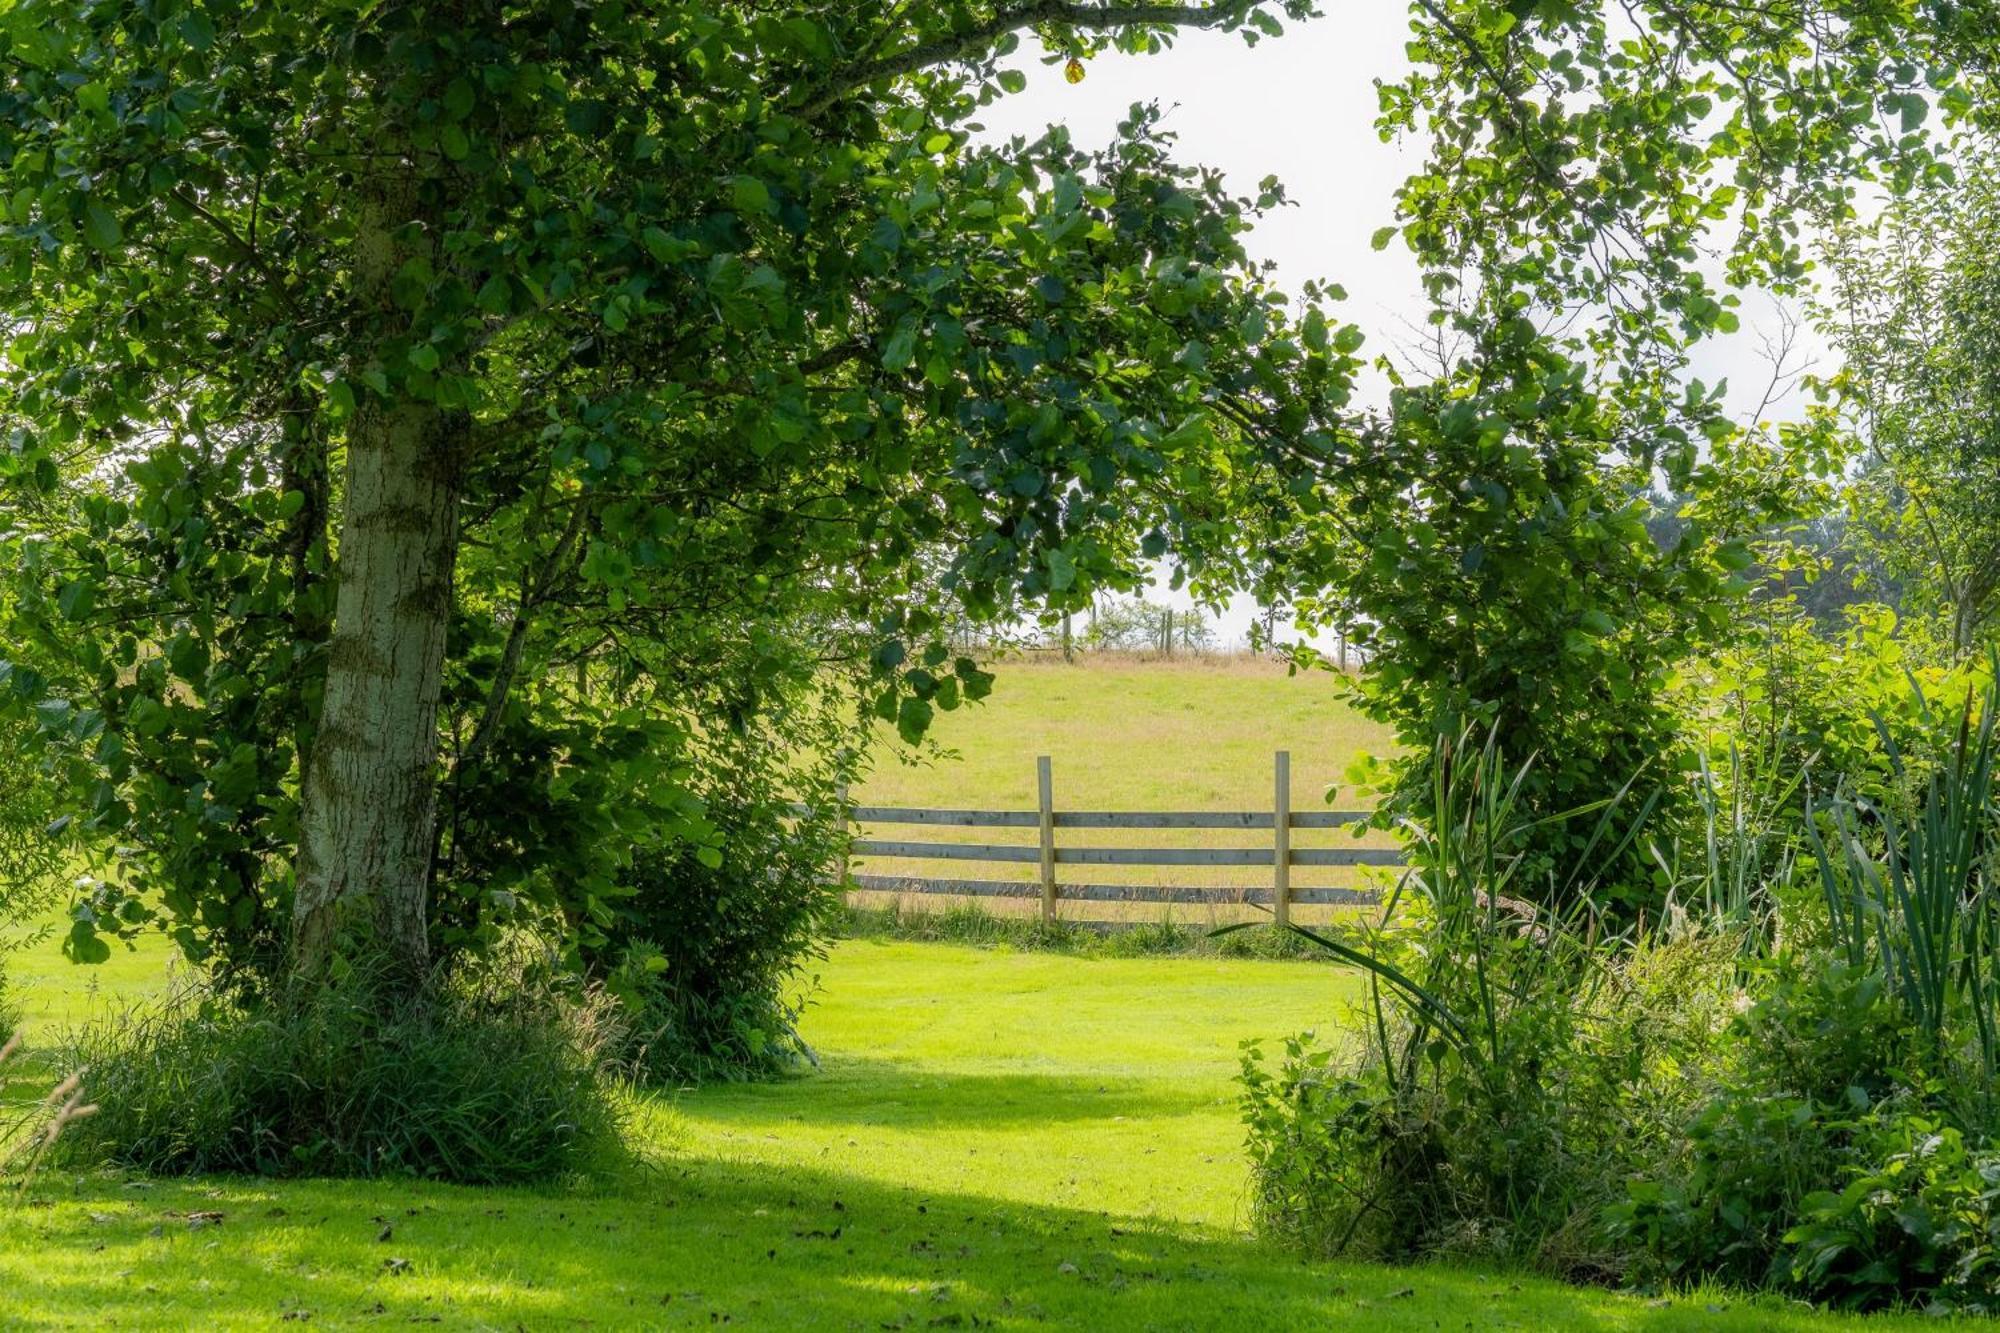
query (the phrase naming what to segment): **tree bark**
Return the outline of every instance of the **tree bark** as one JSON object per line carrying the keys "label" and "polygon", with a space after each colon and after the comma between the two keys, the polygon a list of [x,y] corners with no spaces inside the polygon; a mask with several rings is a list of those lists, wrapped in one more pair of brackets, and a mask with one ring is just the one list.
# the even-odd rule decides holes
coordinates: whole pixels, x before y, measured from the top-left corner
{"label": "tree bark", "polygon": [[[293,980],[310,984],[324,977],[338,954],[400,992],[420,988],[428,973],[427,892],[437,798],[437,714],[453,587],[465,418],[404,392],[388,399],[364,395],[347,427],[342,523],[337,552],[337,586],[320,722],[304,777],[290,949]],[[386,337],[408,332],[390,294],[391,279],[412,253],[435,242],[435,219],[420,217],[415,169],[390,157],[392,165],[364,184],[354,247],[355,287],[360,309]]]}
{"label": "tree bark", "polygon": [[394,987],[414,988],[427,973],[427,882],[435,813],[438,746],[436,723],[458,533],[455,439],[443,415],[427,404],[408,403],[359,411],[349,434],[338,590],[320,725],[306,776],[293,929],[293,972],[306,978],[322,975],[344,936],[353,936]]}

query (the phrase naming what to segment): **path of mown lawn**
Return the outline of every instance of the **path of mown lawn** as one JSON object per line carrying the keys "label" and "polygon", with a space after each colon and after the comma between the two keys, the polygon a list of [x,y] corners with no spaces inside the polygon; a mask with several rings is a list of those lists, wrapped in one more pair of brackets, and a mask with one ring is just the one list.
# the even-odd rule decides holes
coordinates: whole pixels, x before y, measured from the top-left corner
{"label": "path of mown lawn", "polygon": [[[636,1116],[655,1166],[615,1185],[568,1190],[483,1190],[403,1183],[44,1179],[25,1205],[0,1205],[0,1326],[257,1328],[297,1319],[333,1329],[435,1322],[461,1328],[588,1327],[1250,1329],[1304,1326],[1390,1328],[1827,1328],[1841,1321],[1709,1295],[1662,1303],[1466,1271],[1302,1263],[1258,1244],[1244,1230],[1244,1170],[1230,1082],[1241,1039],[1335,1021],[1349,982],[1320,965],[1198,959],[1099,960],[926,945],[844,942],[821,969],[825,987],[806,1024],[824,1063],[818,1073],[780,1084],[715,1088],[640,1105]],[[28,1006],[42,1027],[91,1007],[62,963],[28,960]],[[142,992],[153,971],[143,960],[120,959],[108,976],[108,993]],[[222,1212],[220,1224],[190,1225],[194,1212]]]}

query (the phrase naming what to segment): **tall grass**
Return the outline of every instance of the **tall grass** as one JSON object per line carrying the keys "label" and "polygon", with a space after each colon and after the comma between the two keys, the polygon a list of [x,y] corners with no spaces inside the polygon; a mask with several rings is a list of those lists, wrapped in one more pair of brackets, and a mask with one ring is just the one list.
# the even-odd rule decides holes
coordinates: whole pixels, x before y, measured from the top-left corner
{"label": "tall grass", "polygon": [[1942,757],[1917,775],[1883,729],[1897,773],[1920,784],[1908,813],[1837,790],[1805,823],[1835,946],[1853,969],[1879,969],[1893,997],[1936,1055],[1945,1052],[1957,1020],[1969,1023],[1983,1073],[1982,1087],[1989,1098],[2000,1067],[2000,1032],[1994,1012],[2000,993],[2000,901],[1996,901],[1993,858],[1996,821],[1996,721],[2000,721],[2000,681],[1976,696],[1969,691]]}
{"label": "tall grass", "polygon": [[[1610,936],[1591,907],[1591,866],[1612,862],[1635,835],[1650,803],[1625,810],[1625,795],[1559,817],[1593,820],[1576,865],[1533,885],[1520,882],[1534,824],[1522,809],[1528,766],[1508,767],[1493,736],[1467,733],[1438,743],[1430,823],[1410,828],[1410,866],[1367,938],[1350,944],[1299,926],[1293,932],[1364,972],[1370,985],[1363,1050],[1348,1060],[1294,1041],[1276,1075],[1253,1052],[1245,1062],[1246,1106],[1261,1225],[1310,1249],[1405,1259],[1446,1252],[1532,1262],[1573,1275],[1603,1275],[1585,1220],[1607,1201],[1619,1178],[1609,1164],[1657,1126],[1637,1127],[1625,1091],[1650,1054],[1653,1029],[1626,1016],[1628,938]],[[1643,1114],[1670,1117],[1673,1108],[1661,1103]]]}
{"label": "tall grass", "polygon": [[17,1031],[0,1043],[0,1181],[14,1175],[18,1188],[25,1188],[42,1162],[70,1127],[95,1115],[99,1108],[88,1100],[82,1070],[71,1073],[38,1099],[31,1095],[15,1101],[12,1095],[19,1084],[27,1081],[24,1042]]}
{"label": "tall grass", "polygon": [[87,1069],[101,1111],[54,1144],[59,1159],[80,1165],[107,1162],[160,1174],[233,1173],[278,1176],[412,1176],[477,1184],[511,1183],[600,1173],[622,1157],[619,1111],[600,1075],[598,1057],[603,1037],[589,1014],[532,987],[511,995],[447,988],[410,1000],[388,1000],[368,988],[340,986],[295,1003],[245,1010],[202,990],[185,990],[150,1008],[87,1025],[60,1056],[67,1069]]}

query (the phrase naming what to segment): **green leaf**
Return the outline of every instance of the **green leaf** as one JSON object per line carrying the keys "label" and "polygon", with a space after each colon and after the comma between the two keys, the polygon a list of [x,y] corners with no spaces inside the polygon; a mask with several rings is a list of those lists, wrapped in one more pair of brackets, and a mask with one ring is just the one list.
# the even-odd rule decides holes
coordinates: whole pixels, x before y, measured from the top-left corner
{"label": "green leaf", "polygon": [[738,175],[730,178],[731,196],[734,208],[740,213],[764,213],[770,211],[772,204],[772,197],[766,184],[758,177],[747,175]]}
{"label": "green leaf", "polygon": [[1022,70],[1002,70],[997,76],[997,80],[1001,88],[1009,94],[1018,94],[1025,91],[1028,82],[1026,74]]}
{"label": "green leaf", "polygon": [[80,920],[74,923],[64,942],[63,952],[74,964],[97,965],[108,961],[111,956],[109,944],[99,936],[92,922]]}
{"label": "green leaf", "polygon": [[206,14],[196,12],[182,19],[178,27],[182,38],[196,51],[205,52],[213,45],[216,34],[214,23]]}
{"label": "green leaf", "polygon": [[512,303],[512,288],[505,277],[496,273],[488,278],[481,286],[477,295],[477,303],[482,310],[491,315],[501,315],[508,312]]}
{"label": "green leaf", "polygon": [[881,362],[885,369],[896,370],[906,369],[913,363],[917,331],[914,324],[907,321],[898,325],[888,340],[882,352]]}
{"label": "green leaf", "polygon": [[87,620],[95,606],[97,586],[91,581],[79,579],[65,584],[58,593],[57,602],[59,610],[65,619],[73,623]]}
{"label": "green leaf", "polygon": [[1046,554],[1050,586],[1053,591],[1060,592],[1072,586],[1075,580],[1076,571],[1073,559],[1066,551],[1060,548],[1051,548]]}
{"label": "green leaf", "polygon": [[899,736],[905,743],[914,744],[922,740],[934,716],[934,709],[930,703],[920,698],[906,696],[901,701],[897,715],[896,723]]}
{"label": "green leaf", "polygon": [[120,248],[123,238],[122,227],[116,215],[99,202],[93,200],[86,204],[83,220],[84,235],[91,246],[100,251],[108,252]]}
{"label": "green leaf", "polygon": [[1377,229],[1372,235],[1370,243],[1373,250],[1380,251],[1385,250],[1401,228],[1395,225],[1389,225]]}

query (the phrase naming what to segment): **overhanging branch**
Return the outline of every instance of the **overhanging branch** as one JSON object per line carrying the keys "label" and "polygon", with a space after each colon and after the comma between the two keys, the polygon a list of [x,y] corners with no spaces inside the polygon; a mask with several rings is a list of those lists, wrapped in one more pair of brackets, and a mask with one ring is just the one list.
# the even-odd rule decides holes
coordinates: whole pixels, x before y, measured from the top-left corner
{"label": "overhanging branch", "polygon": [[1029,0],[1004,7],[984,22],[832,73],[796,113],[801,119],[814,120],[856,88],[964,58],[984,50],[1000,38],[1029,26],[1049,25],[1101,32],[1141,26],[1212,28],[1243,17],[1252,7],[1252,0],[1218,0],[1212,4],[1087,3],[1080,0]]}

